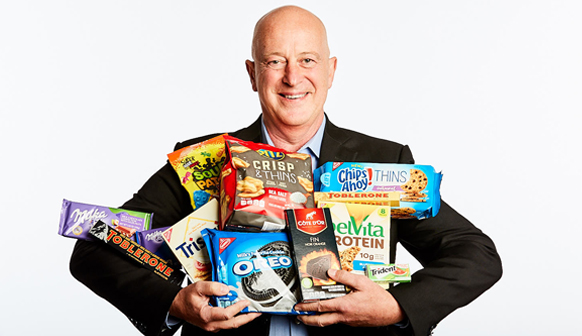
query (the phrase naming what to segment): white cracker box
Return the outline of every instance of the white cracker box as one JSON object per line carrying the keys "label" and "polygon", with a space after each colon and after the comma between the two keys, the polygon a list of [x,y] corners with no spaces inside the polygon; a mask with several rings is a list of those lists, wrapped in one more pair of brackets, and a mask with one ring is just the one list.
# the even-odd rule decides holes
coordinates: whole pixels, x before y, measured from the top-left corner
{"label": "white cracker box", "polygon": [[163,238],[182,265],[193,282],[204,280],[210,280],[211,276],[211,266],[206,245],[201,235],[202,229],[216,229],[218,224],[218,201],[212,198],[209,202],[202,206],[180,221],[162,233]]}

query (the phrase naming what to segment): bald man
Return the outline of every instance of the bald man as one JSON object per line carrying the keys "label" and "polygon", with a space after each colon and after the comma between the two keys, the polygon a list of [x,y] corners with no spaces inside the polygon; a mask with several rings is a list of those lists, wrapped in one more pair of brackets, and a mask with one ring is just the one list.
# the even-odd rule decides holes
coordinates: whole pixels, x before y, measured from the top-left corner
{"label": "bald man", "polygon": [[[130,318],[142,333],[149,335],[172,335],[181,324],[183,335],[199,335],[209,333],[255,335],[351,335],[361,332],[367,335],[428,335],[439,321],[456,309],[469,303],[495,283],[501,277],[501,264],[493,242],[443,201],[438,216],[421,221],[397,220],[392,233],[391,256],[395,255],[396,241],[400,243],[425,266],[414,274],[412,283],[399,285],[387,291],[365,277],[344,271],[330,270],[328,276],[351,287],[352,291],[344,297],[296,306],[297,310],[316,312],[298,318],[302,323],[290,318],[256,313],[238,314],[249,302],[242,300],[227,308],[211,307],[208,302],[213,295],[227,295],[228,286],[217,282],[201,281],[182,288],[172,285],[98,243],[78,241],[71,259],[71,273],[96,293],[109,301]],[[252,46],[253,61],[247,60],[246,65],[252,88],[258,93],[262,114],[251,126],[229,134],[245,140],[267,143],[289,151],[308,153],[316,167],[328,161],[344,161],[406,163],[414,163],[410,148],[393,142],[369,137],[362,134],[338,127],[331,123],[324,112],[324,104],[333,82],[337,59],[330,56],[325,27],[315,15],[299,7],[285,6],[269,12],[256,23]],[[171,166],[166,163],[122,208],[155,213],[155,227],[171,226],[192,212],[189,197]],[[175,150],[210,138],[213,134],[177,144]]]}

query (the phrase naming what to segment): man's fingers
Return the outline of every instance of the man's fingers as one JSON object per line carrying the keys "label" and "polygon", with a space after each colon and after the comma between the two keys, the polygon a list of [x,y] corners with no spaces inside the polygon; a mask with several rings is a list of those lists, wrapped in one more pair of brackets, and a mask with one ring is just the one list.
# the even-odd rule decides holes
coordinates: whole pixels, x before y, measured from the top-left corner
{"label": "man's fingers", "polygon": [[218,321],[212,322],[206,325],[204,329],[211,332],[215,332],[226,329],[235,329],[247,323],[248,323],[256,318],[262,314],[258,313],[249,313],[247,314],[241,314],[231,319],[224,321]]}
{"label": "man's fingers", "polygon": [[243,309],[249,305],[249,302],[245,300],[242,300],[226,308],[208,306],[203,308],[200,315],[203,321],[207,323],[218,321],[224,321],[232,319],[237,314]]}
{"label": "man's fingers", "polygon": [[329,269],[327,273],[330,278],[353,289],[359,289],[362,285],[362,278],[366,278],[362,275],[354,274],[344,270]]}
{"label": "man's fingers", "polygon": [[324,300],[308,303],[300,303],[295,306],[296,311],[306,311],[321,312],[319,313],[325,312],[329,312],[338,311],[342,305],[342,297],[337,298]]}
{"label": "man's fingers", "polygon": [[194,284],[197,289],[197,293],[202,296],[220,296],[228,294],[229,290],[228,286],[224,284],[218,282],[204,281],[199,281]]}
{"label": "man's fingers", "polygon": [[327,313],[319,315],[301,315],[297,318],[303,323],[307,325],[314,326],[322,327],[334,324],[341,323],[342,321],[342,315],[338,313]]}

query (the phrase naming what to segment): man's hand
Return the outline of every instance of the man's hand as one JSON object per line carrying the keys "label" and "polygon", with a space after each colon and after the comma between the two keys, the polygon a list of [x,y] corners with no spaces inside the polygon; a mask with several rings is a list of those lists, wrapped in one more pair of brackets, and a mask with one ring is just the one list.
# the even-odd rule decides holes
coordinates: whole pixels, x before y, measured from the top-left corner
{"label": "man's hand", "polygon": [[342,297],[310,303],[301,303],[296,305],[295,309],[299,311],[312,311],[319,312],[319,314],[309,316],[305,315],[298,316],[298,319],[307,325],[318,326],[322,327],[337,323],[341,323],[353,326],[361,327],[384,326],[400,322],[404,319],[404,314],[399,305],[392,295],[377,284],[362,275],[351,274],[348,271],[331,269],[327,271],[329,277],[338,282],[348,286],[352,289],[350,293]]}
{"label": "man's hand", "polygon": [[209,300],[212,295],[226,295],[229,291],[228,286],[217,282],[204,281],[200,281],[183,288],[174,299],[170,308],[170,314],[207,331],[214,332],[224,329],[229,329],[236,328],[249,322],[262,314],[258,313],[252,313],[242,314],[235,316],[238,313],[250,303],[245,300],[240,301],[226,308],[215,307],[209,306]]}

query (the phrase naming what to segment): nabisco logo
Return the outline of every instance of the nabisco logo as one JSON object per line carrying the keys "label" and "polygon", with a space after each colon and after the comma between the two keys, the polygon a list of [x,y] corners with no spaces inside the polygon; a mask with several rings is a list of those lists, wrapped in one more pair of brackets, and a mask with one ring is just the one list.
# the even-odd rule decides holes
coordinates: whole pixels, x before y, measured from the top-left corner
{"label": "nabisco logo", "polygon": [[219,238],[219,254],[220,254],[237,238]]}
{"label": "nabisco logo", "polygon": [[327,228],[327,225],[325,219],[324,214],[322,209],[296,209],[295,212],[298,230],[311,235],[315,235],[318,234]]}

